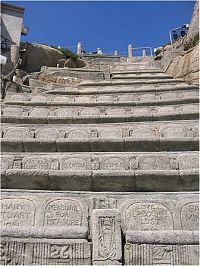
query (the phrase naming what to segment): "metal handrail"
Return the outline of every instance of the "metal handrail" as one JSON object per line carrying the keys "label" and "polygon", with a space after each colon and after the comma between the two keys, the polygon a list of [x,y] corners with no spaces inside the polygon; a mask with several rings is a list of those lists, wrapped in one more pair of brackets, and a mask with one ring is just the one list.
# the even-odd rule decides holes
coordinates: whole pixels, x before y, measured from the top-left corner
{"label": "metal handrail", "polygon": [[133,47],[130,49],[134,50],[145,49],[149,49],[150,51],[151,57],[153,55],[152,51],[152,47]]}

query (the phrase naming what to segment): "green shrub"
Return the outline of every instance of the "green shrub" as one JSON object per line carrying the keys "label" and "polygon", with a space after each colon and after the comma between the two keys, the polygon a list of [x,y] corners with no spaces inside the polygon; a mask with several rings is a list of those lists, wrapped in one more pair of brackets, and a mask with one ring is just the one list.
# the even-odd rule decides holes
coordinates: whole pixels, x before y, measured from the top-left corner
{"label": "green shrub", "polygon": [[184,51],[186,51],[192,48],[198,44],[199,42],[199,34],[198,34],[184,46]]}
{"label": "green shrub", "polygon": [[66,59],[72,59],[73,61],[77,61],[78,57],[79,56],[68,49],[62,48],[63,47],[59,48],[56,46],[51,46],[51,47],[56,49],[63,53],[65,55]]}

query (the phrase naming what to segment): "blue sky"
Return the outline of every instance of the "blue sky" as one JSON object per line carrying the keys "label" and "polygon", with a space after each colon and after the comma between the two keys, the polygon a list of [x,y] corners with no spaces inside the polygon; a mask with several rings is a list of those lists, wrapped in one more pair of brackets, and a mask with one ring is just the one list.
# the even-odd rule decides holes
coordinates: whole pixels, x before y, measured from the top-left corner
{"label": "blue sky", "polygon": [[111,1],[95,1],[79,1],[18,1],[12,2],[8,2],[25,7],[25,16],[24,20],[25,24],[29,29],[29,34],[21,39],[24,41],[42,43],[53,45],[59,45],[65,47],[69,47],[73,50],[79,40],[87,52],[93,51],[99,46],[105,53],[109,53],[117,49],[121,52],[127,52],[127,47],[130,42],[134,47],[145,46],[150,46],[153,48],[169,42],[169,30],[191,21],[195,1]]}

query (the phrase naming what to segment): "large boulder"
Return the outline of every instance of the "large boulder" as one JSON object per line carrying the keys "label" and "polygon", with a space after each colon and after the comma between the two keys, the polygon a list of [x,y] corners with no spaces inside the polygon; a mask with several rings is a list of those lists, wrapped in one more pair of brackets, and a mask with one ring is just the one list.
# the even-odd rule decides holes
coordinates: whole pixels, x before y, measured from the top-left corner
{"label": "large boulder", "polygon": [[46,45],[25,43],[22,48],[24,48],[27,50],[22,54],[21,59],[22,57],[22,62],[21,69],[30,73],[31,72],[35,72],[40,71],[41,67],[44,66],[56,67],[60,59],[65,59],[65,55],[61,52],[56,49]]}
{"label": "large boulder", "polygon": [[180,78],[184,79],[187,83],[192,84],[199,84],[199,45],[198,45],[186,52],[183,52],[182,55],[177,57],[173,60],[172,61],[167,70],[166,73],[174,77],[175,78]]}

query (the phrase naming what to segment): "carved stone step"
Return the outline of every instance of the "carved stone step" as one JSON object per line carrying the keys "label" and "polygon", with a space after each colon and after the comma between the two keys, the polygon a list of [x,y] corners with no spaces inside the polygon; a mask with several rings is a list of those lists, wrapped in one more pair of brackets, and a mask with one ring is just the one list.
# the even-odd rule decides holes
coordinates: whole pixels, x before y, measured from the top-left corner
{"label": "carved stone step", "polygon": [[[123,238],[120,237],[121,233],[127,237],[125,245],[124,264],[129,265],[139,264],[144,265],[144,261],[151,265],[161,263],[173,265],[196,265],[198,250],[197,242],[198,236],[194,230],[198,230],[198,193],[191,193],[140,193],[97,193],[33,191],[4,190],[2,194],[1,207],[3,217],[1,221],[2,235],[2,255],[1,260],[5,265],[8,260],[14,264],[27,265],[58,265],[62,264],[81,265],[88,265],[92,263],[92,247],[93,249],[93,263],[104,265],[114,261],[120,265],[123,254],[120,249]],[[86,239],[63,239],[61,234],[69,236],[77,227],[80,229],[92,227],[92,232],[87,235]],[[135,236],[141,243],[134,244],[134,239],[129,237],[131,233],[126,233],[127,228],[135,228]],[[148,244],[154,237],[159,244]],[[107,258],[104,263],[105,254],[104,247],[106,247]],[[156,254],[166,254],[165,257]],[[93,239],[92,243],[87,241]]]}
{"label": "carved stone step", "polygon": [[152,121],[175,120],[187,120],[198,119],[199,113],[199,104],[164,105],[160,106],[146,106],[124,107],[122,106],[119,108],[111,106],[84,107],[78,106],[70,107],[63,103],[63,105],[56,106],[56,105],[41,106],[39,105],[34,107],[30,106],[26,106],[14,105],[3,104],[2,108],[2,112],[1,123],[20,123],[18,124],[28,123],[35,124],[40,123],[49,124],[58,123],[62,124],[91,123],[108,123],[123,122]]}
{"label": "carved stone step", "polygon": [[118,80],[104,81],[95,82],[89,81],[84,81],[79,84],[78,87],[97,87],[110,86],[127,85],[146,85],[155,84],[159,85],[164,84],[171,85],[179,83],[181,83],[184,81],[181,79],[169,79],[171,78],[165,79],[158,79],[154,78],[156,79],[148,79],[142,80],[128,81],[122,80],[116,81]]}
{"label": "carved stone step", "polygon": [[70,153],[49,153],[9,154],[3,154],[1,159],[2,165],[2,171],[1,176],[2,188],[40,189],[63,190],[106,191],[191,191],[198,190],[198,152],[171,153],[161,153]]}
{"label": "carved stone step", "polygon": [[137,92],[122,94],[118,93],[112,94],[90,95],[70,95],[66,96],[49,94],[40,94],[20,93],[13,95],[7,95],[4,100],[4,103],[9,104],[32,105],[87,105],[91,106],[106,105],[125,105],[129,106],[140,105],[148,105],[146,104],[154,105],[169,104],[193,102],[198,102],[199,98],[199,93],[198,89],[192,89],[188,90],[178,90],[159,92],[155,91],[147,92]]}
{"label": "carved stone step", "polygon": [[147,74],[153,74],[151,75],[158,74],[164,74],[166,75],[164,71],[161,69],[146,69],[142,70],[123,70],[119,71],[115,70],[111,70],[110,73],[114,75],[120,74],[124,75],[129,74],[136,74],[140,75]]}
{"label": "carved stone step", "polygon": [[194,85],[189,85],[185,83],[171,84],[172,85],[166,84],[150,84],[152,85],[144,84],[146,85],[140,84],[132,84],[128,83],[128,84],[119,85],[115,86],[111,84],[106,85],[101,87],[102,86],[90,86],[84,87],[82,86],[77,88],[65,87],[53,86],[50,84],[43,88],[37,87],[32,91],[35,93],[58,94],[71,95],[83,95],[104,94],[112,94],[127,93],[140,92],[138,93],[145,92],[152,92],[156,93],[157,92],[179,90],[187,90],[198,89],[198,87]]}
{"label": "carved stone step", "polygon": [[[116,192],[101,192],[95,193],[95,192],[45,191],[37,191],[17,190],[3,190],[1,205],[3,214],[3,218],[0,225],[9,227],[16,226],[20,227],[27,226],[31,226],[36,229],[42,227],[51,229],[60,227],[61,231],[64,226],[72,229],[76,226],[89,227],[91,224],[91,218],[93,210],[104,209],[118,209],[121,221],[122,233],[133,230],[139,232],[143,231],[145,237],[145,232],[150,234],[151,230],[159,232],[165,230],[174,230],[174,235],[178,229],[180,235],[180,230],[185,231],[193,231],[198,230],[198,192],[190,192],[186,193],[182,192],[167,192],[163,193],[159,192],[155,193],[141,192],[128,192],[124,193]],[[144,223],[145,218],[151,221]],[[92,236],[88,234],[88,239]],[[22,215],[14,215],[20,213]]]}
{"label": "carved stone step", "polygon": [[139,73],[138,74],[132,73],[121,73],[119,74],[111,73],[111,76],[112,80],[125,80],[123,79],[132,80],[146,80],[157,79],[161,80],[170,79],[168,80],[172,79],[172,77],[163,73],[145,73],[147,74]]}
{"label": "carved stone step", "polygon": [[198,150],[198,122],[194,120],[190,121],[168,122],[153,122],[114,124],[89,125],[83,124],[66,126],[57,124],[56,127],[52,125],[22,125],[2,124],[2,130],[3,134],[2,143],[2,151],[17,152],[25,151],[36,152],[48,152],[85,151],[165,151],[175,151]]}

